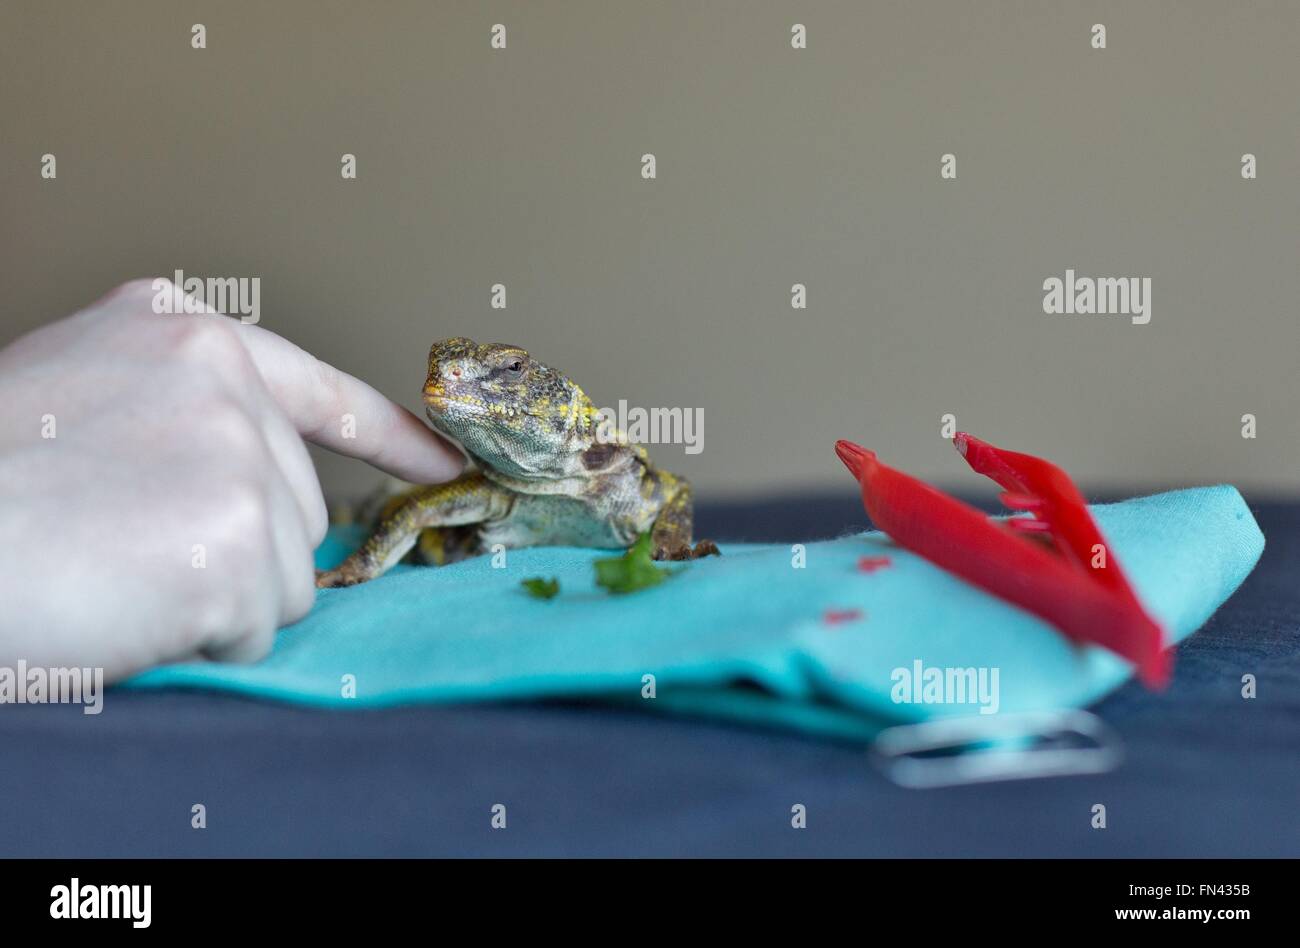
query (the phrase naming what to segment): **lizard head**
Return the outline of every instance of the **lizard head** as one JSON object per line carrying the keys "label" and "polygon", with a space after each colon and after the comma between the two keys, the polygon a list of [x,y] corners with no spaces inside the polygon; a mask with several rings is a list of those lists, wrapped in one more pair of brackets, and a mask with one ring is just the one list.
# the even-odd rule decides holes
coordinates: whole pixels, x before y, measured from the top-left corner
{"label": "lizard head", "polygon": [[427,377],[423,392],[426,412],[434,427],[460,442],[476,460],[501,473],[522,478],[558,478],[579,470],[583,452],[595,445],[597,411],[584,392],[565,375],[531,358],[528,352],[516,346],[494,343],[480,344],[464,337],[436,341],[429,352]]}

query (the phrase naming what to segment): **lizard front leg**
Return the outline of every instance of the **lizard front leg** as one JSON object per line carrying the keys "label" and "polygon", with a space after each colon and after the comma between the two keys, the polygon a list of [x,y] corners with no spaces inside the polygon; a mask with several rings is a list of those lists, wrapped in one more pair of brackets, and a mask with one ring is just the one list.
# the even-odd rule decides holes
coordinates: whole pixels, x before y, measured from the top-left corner
{"label": "lizard front leg", "polygon": [[652,527],[651,543],[654,560],[682,560],[721,554],[716,545],[712,540],[701,540],[692,547],[693,523],[693,508],[691,486],[683,480],[678,482],[678,489],[660,511]]}
{"label": "lizard front leg", "polygon": [[429,527],[468,525],[498,519],[509,513],[514,497],[478,473],[471,473],[449,483],[415,488],[385,516],[365,543],[336,568],[317,572],[316,585],[320,588],[355,585],[380,576],[400,560],[415,544],[422,530]]}

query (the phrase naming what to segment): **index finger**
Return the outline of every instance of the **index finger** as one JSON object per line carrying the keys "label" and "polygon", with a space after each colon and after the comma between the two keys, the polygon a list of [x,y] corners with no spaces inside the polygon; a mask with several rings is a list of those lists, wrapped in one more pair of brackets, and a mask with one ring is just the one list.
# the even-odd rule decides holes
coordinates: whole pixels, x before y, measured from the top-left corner
{"label": "index finger", "polygon": [[347,456],[358,458],[401,479],[422,484],[445,482],[461,474],[465,462],[461,452],[417,417],[364,382],[324,362],[280,336],[255,325],[240,323],[235,329],[275,399],[305,440]]}

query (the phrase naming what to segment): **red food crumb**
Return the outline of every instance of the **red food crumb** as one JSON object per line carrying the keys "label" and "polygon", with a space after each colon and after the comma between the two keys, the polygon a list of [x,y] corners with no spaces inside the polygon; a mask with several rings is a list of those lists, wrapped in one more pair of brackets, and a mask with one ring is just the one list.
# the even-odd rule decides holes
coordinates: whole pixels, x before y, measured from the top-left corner
{"label": "red food crumb", "polygon": [[858,609],[847,609],[839,610],[829,609],[824,612],[823,617],[823,624],[830,626],[834,626],[858,620],[863,617],[862,611]]}
{"label": "red food crumb", "polygon": [[858,571],[870,574],[882,568],[892,565],[890,556],[863,556],[858,559],[857,566]]}

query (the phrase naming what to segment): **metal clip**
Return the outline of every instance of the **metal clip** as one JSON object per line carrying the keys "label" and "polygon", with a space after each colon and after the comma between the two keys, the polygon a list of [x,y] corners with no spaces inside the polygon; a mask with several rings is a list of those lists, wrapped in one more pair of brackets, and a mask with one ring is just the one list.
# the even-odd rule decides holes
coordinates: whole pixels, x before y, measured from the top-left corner
{"label": "metal clip", "polygon": [[1011,780],[1099,773],[1113,769],[1123,757],[1122,739],[1100,719],[1087,711],[1070,710],[954,717],[888,728],[878,735],[870,752],[874,762],[894,784],[911,788],[929,788]]}

